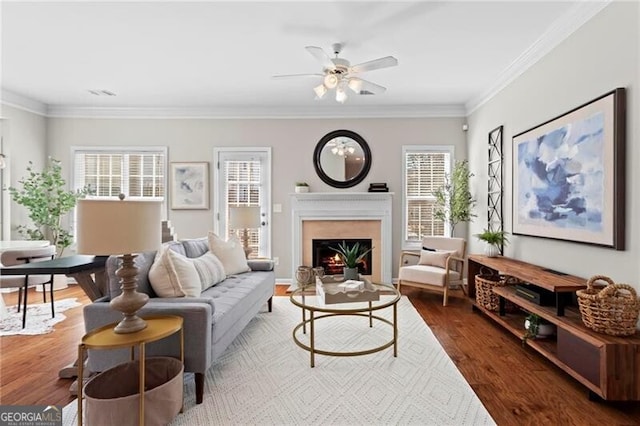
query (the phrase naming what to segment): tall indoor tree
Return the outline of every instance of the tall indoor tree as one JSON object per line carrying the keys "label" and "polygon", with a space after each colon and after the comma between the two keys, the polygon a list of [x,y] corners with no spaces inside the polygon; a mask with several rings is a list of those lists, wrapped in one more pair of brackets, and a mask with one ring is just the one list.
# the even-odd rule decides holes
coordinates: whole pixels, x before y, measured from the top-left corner
{"label": "tall indoor tree", "polygon": [[461,222],[469,222],[477,215],[472,212],[473,208],[476,204],[476,199],[471,195],[469,183],[470,179],[474,175],[470,172],[467,159],[455,162],[452,172],[445,176],[444,183],[434,194],[436,199],[434,210],[434,216],[439,220],[449,224],[451,236],[453,236],[457,224]]}
{"label": "tall indoor tree", "polygon": [[49,157],[48,161],[42,171],[35,171],[31,160],[26,169],[28,174],[19,181],[21,188],[10,187],[9,191],[13,200],[18,204],[24,206],[29,212],[28,216],[32,223],[31,225],[19,225],[17,229],[19,233],[29,240],[48,240],[58,248],[58,257],[73,243],[73,234],[63,226],[62,218],[75,207],[78,199],[83,197],[89,192],[87,188],[74,191],[66,189],[66,182],[62,176],[62,169],[60,161]]}

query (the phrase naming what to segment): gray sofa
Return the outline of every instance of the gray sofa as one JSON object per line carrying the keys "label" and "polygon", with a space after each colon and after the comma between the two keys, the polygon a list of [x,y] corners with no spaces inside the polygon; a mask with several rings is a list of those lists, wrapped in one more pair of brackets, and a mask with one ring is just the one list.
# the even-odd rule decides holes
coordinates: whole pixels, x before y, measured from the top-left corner
{"label": "gray sofa", "polygon": [[[149,301],[138,313],[142,318],[146,315],[177,315],[184,318],[185,372],[195,372],[196,404],[202,403],[203,398],[205,373],[215,359],[219,357],[256,314],[267,304],[269,312],[272,308],[271,304],[275,286],[275,275],[273,271],[273,263],[269,261],[248,261],[252,271],[229,276],[223,281],[203,291],[200,297],[164,298],[157,297],[148,280],[148,272],[154,260],[156,251],[139,254],[134,261],[139,268],[138,279],[138,291],[146,293],[150,296]],[[84,320],[86,332],[121,320],[122,314],[110,308],[109,300],[121,293],[120,287],[115,272],[119,266],[117,257],[112,256],[107,261],[108,289],[110,294],[84,307]],[[100,372],[129,360],[129,350],[89,350],[88,369],[93,372]],[[168,243],[171,249],[190,258],[196,258],[208,251],[207,238],[202,238]],[[176,334],[161,341],[146,345],[146,356],[179,356],[179,338]]]}

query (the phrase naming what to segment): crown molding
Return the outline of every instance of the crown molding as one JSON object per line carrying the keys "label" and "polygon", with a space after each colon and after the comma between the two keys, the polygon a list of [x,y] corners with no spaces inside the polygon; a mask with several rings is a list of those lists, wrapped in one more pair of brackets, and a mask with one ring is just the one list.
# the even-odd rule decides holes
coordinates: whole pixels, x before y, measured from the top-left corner
{"label": "crown molding", "polygon": [[98,118],[111,119],[115,118],[148,119],[274,119],[305,118],[309,119],[320,118],[408,118],[439,117],[464,117],[466,112],[463,104],[457,105],[400,105],[371,107],[342,105],[334,107],[245,107],[223,108],[219,107],[201,108],[106,108],[84,107],[49,106],[47,113],[47,117],[66,118]]}
{"label": "crown molding", "polygon": [[0,93],[2,104],[43,116],[47,116],[48,105],[33,99],[11,91],[7,90],[3,88]]}
{"label": "crown molding", "polygon": [[524,52],[506,68],[489,88],[470,100],[465,104],[441,105],[410,105],[368,106],[340,105],[329,107],[214,107],[192,108],[167,108],[129,107],[111,108],[49,105],[3,88],[0,103],[47,117],[58,118],[149,119],[233,119],[346,118],[419,118],[466,117],[491,99],[568,37],[610,4],[613,0],[580,1],[570,9],[550,28]]}
{"label": "crown molding", "polygon": [[492,98],[562,42],[610,4],[613,0],[596,0],[579,2],[571,8],[562,16],[538,39],[506,68],[492,85],[486,90],[466,103],[466,116],[470,115],[476,110]]}

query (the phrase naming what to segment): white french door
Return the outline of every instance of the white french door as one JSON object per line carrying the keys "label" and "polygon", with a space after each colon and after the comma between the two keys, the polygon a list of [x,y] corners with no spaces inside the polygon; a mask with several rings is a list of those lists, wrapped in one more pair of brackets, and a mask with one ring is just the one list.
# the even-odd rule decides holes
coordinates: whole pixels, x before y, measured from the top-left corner
{"label": "white french door", "polygon": [[249,245],[252,249],[251,257],[271,257],[271,229],[270,225],[271,209],[271,148],[242,148],[235,147],[231,148],[214,148],[214,229],[219,236],[228,237],[234,235],[241,239],[241,229],[232,229],[229,225],[229,208],[233,206],[245,206],[260,207],[260,227],[248,229]]}

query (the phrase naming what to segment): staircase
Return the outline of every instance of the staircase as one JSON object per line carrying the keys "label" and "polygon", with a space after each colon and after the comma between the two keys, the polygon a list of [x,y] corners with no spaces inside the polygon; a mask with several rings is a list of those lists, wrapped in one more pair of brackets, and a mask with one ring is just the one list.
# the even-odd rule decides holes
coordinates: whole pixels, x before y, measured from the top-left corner
{"label": "staircase", "polygon": [[175,230],[171,224],[170,221],[162,221],[162,242],[173,241],[177,240],[177,235],[175,234]]}

